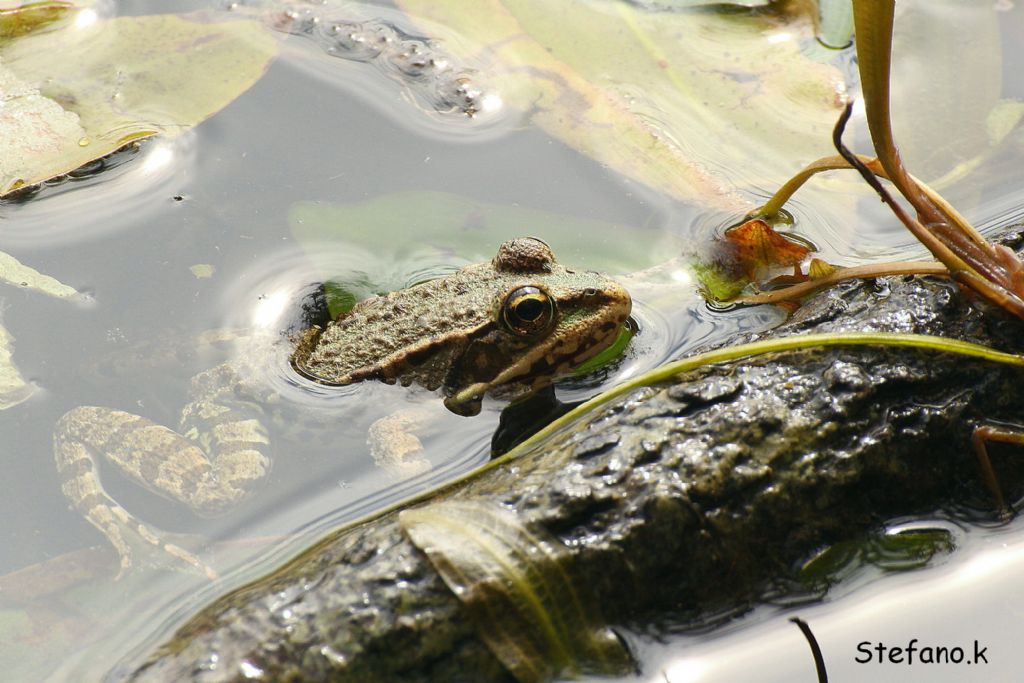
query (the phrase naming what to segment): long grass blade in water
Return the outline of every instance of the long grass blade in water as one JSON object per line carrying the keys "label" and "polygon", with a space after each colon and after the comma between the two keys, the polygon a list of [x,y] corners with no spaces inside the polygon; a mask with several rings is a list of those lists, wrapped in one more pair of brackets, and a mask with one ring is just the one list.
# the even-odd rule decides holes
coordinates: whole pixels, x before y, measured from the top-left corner
{"label": "long grass blade in water", "polygon": [[1003,352],[979,344],[931,335],[892,333],[828,333],[799,335],[753,342],[705,352],[666,364],[623,383],[583,403],[540,430],[503,456],[492,461],[487,467],[493,466],[526,451],[533,445],[587,413],[635,389],[667,381],[681,373],[711,364],[734,361],[766,354],[819,348],[848,346],[905,347],[955,354],[1024,368],[1024,356]]}
{"label": "long grass blade in water", "polygon": [[526,528],[514,512],[493,504],[452,500],[403,511],[399,517],[400,526],[412,543],[424,551],[449,588],[465,604],[484,642],[520,683],[550,680],[556,676],[583,673],[622,674],[632,669],[631,657],[611,630],[600,628],[593,602],[584,597],[585,588],[574,581],[565,548],[557,539]]}

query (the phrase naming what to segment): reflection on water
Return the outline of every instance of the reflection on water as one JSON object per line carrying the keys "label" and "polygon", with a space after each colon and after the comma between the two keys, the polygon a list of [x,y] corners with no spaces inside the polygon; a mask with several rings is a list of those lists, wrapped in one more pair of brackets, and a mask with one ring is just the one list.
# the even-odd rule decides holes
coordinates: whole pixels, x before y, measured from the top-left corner
{"label": "reflection on water", "polygon": [[[301,43],[244,97],[195,131],[168,141],[152,139],[0,206],[0,249],[93,295],[96,305],[81,309],[5,287],[0,313],[17,341],[15,361],[41,390],[31,401],[0,415],[5,487],[1,500],[0,633],[11,623],[30,623],[35,655],[26,654],[24,637],[0,645],[0,664],[18,680],[39,680],[61,661],[53,680],[97,679],[143,639],[158,640],[198,606],[293,555],[318,533],[446,481],[485,462],[503,404],[488,399],[480,416],[468,419],[445,412],[430,392],[380,384],[333,388],[301,380],[288,366],[293,334],[304,327],[321,282],[342,283],[355,300],[449,273],[513,236],[556,233],[560,261],[621,273],[656,265],[736,218],[670,202],[620,181],[587,159],[533,129],[518,130],[516,115],[502,109],[452,123],[408,103],[383,68],[336,60],[320,50],[321,24],[313,40]],[[194,374],[231,358],[251,365],[265,387],[275,465],[257,492],[225,516],[202,520],[103,469],[104,482],[122,505],[214,564],[223,578],[216,584],[185,573],[146,568],[115,583],[116,557],[93,528],[68,510],[52,460],[52,428],[59,416],[77,405],[101,405],[125,409],[174,426]],[[854,680],[863,671],[849,665],[851,638],[896,640],[925,623],[934,639],[954,637],[926,618],[929,601],[949,600],[955,619],[978,622],[968,596],[986,604],[1024,604],[1012,577],[1021,539],[1013,528],[967,533],[949,564],[923,573],[893,578],[804,611],[832,661],[848,660],[838,677]],[[765,307],[710,311],[682,265],[629,279],[639,331],[623,358],[592,377],[560,386],[560,399],[574,401],[689,352],[778,324],[785,312]],[[662,644],[632,637],[647,663],[643,680],[699,681],[749,678],[756,665],[760,680],[811,680],[806,646],[780,610],[765,606],[729,628]],[[853,178],[820,178],[791,205],[798,230],[819,245],[826,260],[846,263],[918,256],[922,251]],[[974,222],[990,232],[1021,218],[1019,140],[947,192]],[[401,480],[374,466],[365,441],[370,423],[410,405],[432,408],[433,429],[420,435],[431,470]],[[294,209],[318,202],[334,205],[353,221],[332,235],[304,236]],[[456,194],[485,207],[435,231],[422,223],[428,200],[450,212]],[[386,230],[363,208],[383,196],[400,202],[383,206],[393,216],[404,200],[407,223]],[[359,6],[393,23],[359,24],[372,37],[408,25],[395,11]],[[210,329],[242,333],[204,348],[192,341]],[[972,558],[983,551],[1001,563],[982,575]],[[999,627],[1014,630],[998,619],[975,635],[998,642]],[[911,623],[899,631],[899,595],[906,597]],[[495,206],[516,207],[507,223],[494,216]],[[776,188],[739,188],[756,201]],[[562,216],[561,233],[543,221]],[[452,69],[449,85],[457,88],[460,69]]]}
{"label": "reflection on water", "polygon": [[[850,681],[867,680],[882,674],[882,680],[906,683],[921,681],[1014,681],[1019,677],[1016,655],[1019,613],[1013,606],[1024,600],[1020,579],[1024,546],[1019,533],[1003,531],[993,534],[957,533],[958,550],[946,561],[922,571],[892,575],[868,585],[854,577],[855,590],[840,585],[839,598],[791,609],[764,606],[712,633],[685,635],[664,643],[642,638],[640,646],[649,665],[644,675],[625,679],[638,683],[738,683],[753,680],[778,681],[816,681],[814,662],[805,640],[788,618],[796,614],[810,625],[821,648],[830,680]],[[924,648],[962,648],[966,659],[974,657],[976,643],[987,650],[977,666],[921,662]],[[901,664],[878,665],[878,644],[888,649],[903,647]],[[906,647],[916,647],[915,662],[908,665]]]}

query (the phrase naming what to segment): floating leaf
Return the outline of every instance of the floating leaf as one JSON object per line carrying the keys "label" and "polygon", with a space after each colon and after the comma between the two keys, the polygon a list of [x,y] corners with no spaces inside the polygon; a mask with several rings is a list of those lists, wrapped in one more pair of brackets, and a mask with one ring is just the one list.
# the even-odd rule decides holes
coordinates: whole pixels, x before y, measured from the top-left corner
{"label": "floating leaf", "polygon": [[837,272],[836,266],[818,258],[814,258],[809,262],[807,275],[810,280],[819,280],[830,276]]}
{"label": "floating leaf", "polygon": [[722,253],[729,256],[734,268],[751,279],[771,268],[796,266],[802,263],[812,249],[809,245],[776,231],[765,220],[753,219],[726,230],[722,240],[723,249]]}
{"label": "floating leaf", "polygon": [[710,254],[703,262],[695,267],[704,288],[718,300],[731,300],[750,283],[762,281],[769,273],[780,268],[794,268],[794,275],[799,275],[799,266],[813,250],[814,246],[793,236],[780,233],[762,219],[752,219],[725,231],[724,235],[712,244]]}
{"label": "floating leaf", "polygon": [[276,42],[267,29],[252,19],[204,23],[198,17],[158,16],[120,17],[94,23],[80,21],[60,30],[36,33],[5,42],[0,52],[0,196],[64,173],[106,155],[132,141],[160,133],[174,134],[197,124],[230,103],[260,77],[276,52]]}
{"label": "floating leaf", "polygon": [[376,254],[388,254],[397,260],[409,255],[409,235],[416,235],[415,245],[431,245],[437,254],[457,254],[471,261],[490,261],[501,241],[520,236],[535,236],[547,242],[559,259],[577,266],[612,273],[641,269],[664,261],[667,254],[681,254],[686,244],[683,239],[656,230],[571,216],[565,214],[479,201],[449,193],[412,191],[390,194],[364,201],[345,204],[318,202],[300,202],[292,205],[288,215],[293,234],[316,257],[317,242],[331,242],[362,247]]}
{"label": "floating leaf", "polygon": [[53,297],[64,298],[75,296],[79,293],[73,288],[24,264],[8,254],[0,251],[0,280],[16,286],[25,287]]}
{"label": "floating leaf", "polygon": [[67,16],[74,6],[69,2],[53,1],[55,2],[34,2],[7,9],[0,8],[0,39],[9,39],[24,35],[45,26],[50,25],[62,18]]}
{"label": "floating leaf", "polygon": [[660,10],[668,10],[717,5],[729,5],[741,7],[760,7],[768,5],[772,0],[630,0],[635,4],[641,7]]}
{"label": "floating leaf", "polygon": [[197,279],[204,279],[211,278],[216,270],[212,264],[196,264],[190,267],[190,270]]}
{"label": "floating leaf", "polygon": [[567,552],[560,542],[527,529],[513,512],[494,504],[463,501],[449,501],[403,511],[398,518],[403,531],[416,546],[424,551],[449,588],[465,604],[485,643],[520,683],[548,680],[559,674],[587,671],[611,674],[630,670],[630,656],[616,636],[608,630],[595,628],[594,604],[586,600],[569,572]]}
{"label": "floating leaf", "polygon": [[808,13],[776,11],[647,11],[624,2],[582,2],[578,0],[399,0],[399,5],[415,19],[436,22],[425,29],[431,36],[449,29],[458,35],[447,36],[446,44],[481,63],[481,69],[497,80],[502,100],[528,114],[536,125],[574,148],[651,187],[678,198],[732,209],[741,203],[734,190],[740,187],[770,188],[782,183],[805,163],[830,153],[830,132],[844,99],[844,81],[839,71],[803,56],[800,43],[814,40],[814,17]]}

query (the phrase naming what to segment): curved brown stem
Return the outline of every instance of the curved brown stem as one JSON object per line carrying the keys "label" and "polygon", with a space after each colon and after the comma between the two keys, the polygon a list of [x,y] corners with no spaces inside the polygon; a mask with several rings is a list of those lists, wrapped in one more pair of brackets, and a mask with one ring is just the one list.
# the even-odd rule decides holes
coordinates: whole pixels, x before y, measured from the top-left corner
{"label": "curved brown stem", "polygon": [[729,303],[750,304],[771,304],[798,300],[814,292],[850,279],[868,279],[896,275],[924,275],[949,276],[949,272],[941,263],[929,261],[908,261],[864,265],[837,269],[828,275],[778,289],[740,297],[730,300]]}

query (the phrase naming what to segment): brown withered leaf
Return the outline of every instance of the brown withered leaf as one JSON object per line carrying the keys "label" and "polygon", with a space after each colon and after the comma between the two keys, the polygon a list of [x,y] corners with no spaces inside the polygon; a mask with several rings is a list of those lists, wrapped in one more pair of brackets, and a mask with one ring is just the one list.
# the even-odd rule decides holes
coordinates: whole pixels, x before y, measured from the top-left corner
{"label": "brown withered leaf", "polygon": [[694,269],[705,293],[709,298],[721,301],[728,301],[739,295],[750,283],[763,283],[769,276],[778,275],[781,269],[790,269],[791,274],[774,280],[774,284],[798,282],[807,279],[800,271],[800,266],[814,249],[813,245],[802,239],[776,231],[770,224],[760,219],[751,219],[726,230],[723,236],[713,241],[705,257],[694,263]]}
{"label": "brown withered leaf", "polygon": [[811,246],[790,236],[778,232],[762,219],[752,219],[726,230],[717,247],[715,261],[725,270],[749,281],[757,281],[773,269],[799,266],[813,250]]}

